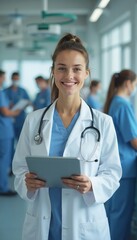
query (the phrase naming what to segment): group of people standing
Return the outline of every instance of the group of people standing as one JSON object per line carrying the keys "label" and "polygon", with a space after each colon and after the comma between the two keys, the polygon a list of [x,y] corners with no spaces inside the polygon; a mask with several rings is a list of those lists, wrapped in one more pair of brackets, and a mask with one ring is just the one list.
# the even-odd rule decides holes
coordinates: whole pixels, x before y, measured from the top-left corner
{"label": "group of people standing", "polygon": [[20,86],[20,76],[18,72],[12,72],[11,79],[12,83],[8,88],[4,88],[5,84],[5,75],[6,73],[2,70],[0,70],[0,196],[12,196],[16,195],[16,192],[10,189],[9,190],[9,186],[8,179],[9,179],[8,175],[12,174],[12,161],[15,149],[17,143],[27,114],[26,113],[25,109],[19,110],[14,110],[14,106],[22,99],[28,100],[30,105],[32,105],[34,110],[41,108],[50,104],[50,90],[48,86],[47,81],[41,76],[36,77],[36,83],[39,87],[39,91],[36,96],[34,102],[32,102],[27,92],[24,88]]}

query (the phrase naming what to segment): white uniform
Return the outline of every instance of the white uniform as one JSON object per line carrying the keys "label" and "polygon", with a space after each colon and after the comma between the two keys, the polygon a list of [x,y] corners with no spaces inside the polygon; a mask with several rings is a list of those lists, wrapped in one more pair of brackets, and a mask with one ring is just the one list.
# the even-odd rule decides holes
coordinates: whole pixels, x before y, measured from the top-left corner
{"label": "white uniform", "polygon": [[[118,151],[117,141],[115,132],[111,117],[108,116],[96,110],[93,110],[94,116],[94,126],[99,129],[101,137],[99,145],[94,155],[90,158],[91,162],[81,162],[81,171],[91,179],[93,191],[83,194],[73,189],[62,189],[62,240],[110,240],[108,223],[104,207],[104,203],[109,199],[119,186],[119,181],[121,177],[121,168]],[[15,175],[15,188],[21,197],[27,201],[28,205],[23,231],[23,240],[48,240],[48,236],[51,214],[51,206],[48,192],[48,188],[42,188],[36,191],[35,194],[28,192],[24,181],[26,172],[28,172],[28,168],[24,157],[31,155],[38,156],[48,156],[51,136],[53,115],[55,106],[55,102],[49,109],[43,119],[42,130],[43,142],[39,145],[35,145],[34,137],[38,130],[40,119],[44,109],[38,110],[28,115],[25,122],[17,147],[13,162],[13,171]],[[96,143],[94,131],[89,130],[85,135],[82,145],[82,157],[80,151],[81,132],[88,126],[90,126],[92,118],[90,110],[86,103],[82,100],[80,115],[68,139],[63,156],[72,156],[79,157],[83,160],[88,159]],[[98,158],[98,163],[93,161]]]}

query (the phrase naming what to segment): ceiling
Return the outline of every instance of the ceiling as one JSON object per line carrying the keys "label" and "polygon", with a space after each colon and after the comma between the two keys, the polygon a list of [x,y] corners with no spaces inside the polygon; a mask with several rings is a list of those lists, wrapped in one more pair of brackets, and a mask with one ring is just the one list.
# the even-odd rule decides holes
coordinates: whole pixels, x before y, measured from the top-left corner
{"label": "ceiling", "polygon": [[[86,30],[87,22],[90,14],[93,9],[98,1],[96,0],[48,0],[50,1],[44,0],[0,0],[0,44],[8,47],[33,48],[38,48],[45,47],[51,43],[55,40],[56,41],[59,35],[59,29],[61,34],[72,31],[72,33],[77,34],[84,37]],[[68,24],[57,26],[49,26],[49,29],[42,31],[38,31],[35,33],[31,34],[28,25],[36,23],[39,23],[43,21],[41,13],[44,9],[48,13],[61,13],[74,14],[78,17],[76,21]]]}

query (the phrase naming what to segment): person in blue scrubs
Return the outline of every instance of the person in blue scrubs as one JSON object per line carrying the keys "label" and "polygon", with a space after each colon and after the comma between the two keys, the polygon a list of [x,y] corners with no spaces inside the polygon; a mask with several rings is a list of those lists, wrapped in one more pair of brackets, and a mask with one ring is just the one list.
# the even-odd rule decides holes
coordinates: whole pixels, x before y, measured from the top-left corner
{"label": "person in blue scrubs", "polygon": [[38,92],[37,94],[33,104],[34,106],[34,110],[40,109],[48,106],[51,102],[51,93],[50,89],[48,85],[48,80],[45,79],[41,76],[37,76],[35,79],[37,85],[40,90],[39,94]]}
{"label": "person in blue scrubs", "polygon": [[99,93],[101,89],[101,85],[100,81],[96,80],[92,80],[90,84],[90,92],[86,100],[87,104],[92,108],[99,110],[102,110],[101,102],[99,100],[98,93]]}
{"label": "person in blue scrubs", "polygon": [[120,187],[115,193],[111,199],[106,203],[106,208],[110,226],[111,236],[111,240],[129,240],[130,238],[131,221],[134,207],[135,195],[135,188],[137,173],[137,122],[130,99],[131,95],[135,94],[137,83],[137,79],[136,75],[133,71],[129,70],[122,70],[121,72],[113,75],[110,84],[106,101],[104,108],[104,112],[112,116],[117,135],[118,141],[120,158],[123,172],[122,177],[120,183]]}
{"label": "person in blue scrubs", "polygon": [[9,101],[4,92],[2,87],[5,80],[5,72],[1,70],[0,71],[0,196],[12,196],[16,195],[16,192],[10,189],[9,186],[9,181],[8,183],[9,178],[8,174],[10,169],[10,165],[12,156],[12,148],[14,135],[14,131],[13,127],[12,118],[13,117],[17,116],[19,114],[19,110],[13,111],[12,112],[9,108]]}
{"label": "person in blue scrubs", "polygon": [[[25,99],[30,100],[29,96],[26,90],[18,85],[20,85],[20,76],[18,72],[13,72],[11,77],[12,81],[12,85],[4,90],[10,102],[10,107],[13,107],[16,103],[22,99]],[[23,111],[21,111],[19,115],[15,117],[14,118],[14,124],[15,138],[15,142],[17,142],[19,138],[25,118],[26,118],[26,114],[24,109]]]}

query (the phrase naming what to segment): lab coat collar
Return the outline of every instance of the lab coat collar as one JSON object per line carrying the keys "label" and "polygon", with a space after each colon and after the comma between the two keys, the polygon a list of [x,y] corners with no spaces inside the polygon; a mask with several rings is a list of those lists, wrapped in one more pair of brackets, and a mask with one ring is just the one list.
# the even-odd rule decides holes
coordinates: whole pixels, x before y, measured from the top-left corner
{"label": "lab coat collar", "polygon": [[[70,154],[70,146],[73,141],[78,138],[79,139],[80,139],[82,131],[85,129],[85,122],[87,122],[92,121],[92,117],[90,109],[88,105],[81,99],[81,104],[80,115],[74,127],[71,132],[66,144],[65,150],[63,155],[66,156]],[[46,113],[43,118],[43,121],[45,121],[45,126],[43,130],[43,135],[46,136],[48,136],[48,138],[46,137],[46,138],[44,137],[45,146],[47,151],[47,153],[49,153],[50,145],[51,136],[52,130],[53,120],[53,116],[56,103],[57,99],[51,106]],[[74,148],[74,145],[73,146]]]}
{"label": "lab coat collar", "polygon": [[[91,122],[92,118],[91,112],[89,107],[83,99],[81,99],[81,105],[80,112],[80,116],[79,116],[82,121],[84,120],[85,121],[90,120]],[[55,100],[46,113],[43,118],[43,120],[51,120],[51,119],[53,116],[54,111],[56,104],[57,100]]]}

